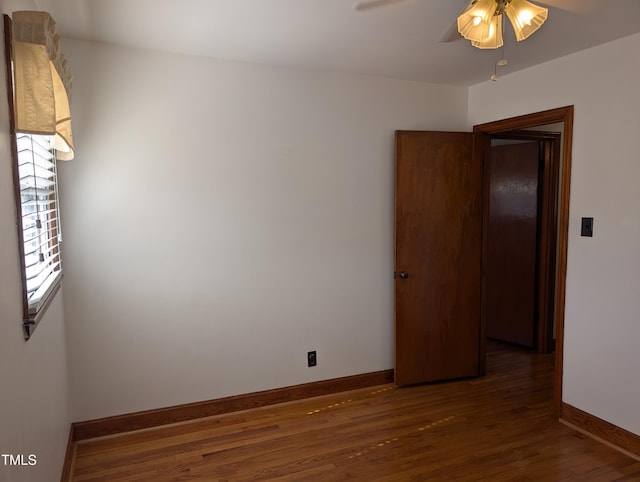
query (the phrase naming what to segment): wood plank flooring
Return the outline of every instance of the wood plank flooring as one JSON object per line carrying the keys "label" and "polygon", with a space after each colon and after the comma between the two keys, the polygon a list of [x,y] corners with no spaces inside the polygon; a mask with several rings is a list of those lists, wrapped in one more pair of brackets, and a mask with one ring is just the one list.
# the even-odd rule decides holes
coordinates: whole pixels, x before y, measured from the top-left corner
{"label": "wood plank flooring", "polygon": [[552,415],[553,355],[541,355],[489,342],[487,377],[400,389],[387,385],[229,414],[197,421],[77,443],[72,481],[155,481],[235,481],[274,480],[336,481],[345,480],[372,481],[589,481],[640,480],[640,462],[559,423]]}

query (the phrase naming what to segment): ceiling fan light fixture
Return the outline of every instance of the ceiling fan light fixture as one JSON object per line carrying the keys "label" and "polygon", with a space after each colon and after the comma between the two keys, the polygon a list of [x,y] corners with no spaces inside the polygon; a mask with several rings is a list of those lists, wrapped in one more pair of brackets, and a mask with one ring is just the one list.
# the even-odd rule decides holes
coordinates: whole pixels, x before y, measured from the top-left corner
{"label": "ceiling fan light fixture", "polygon": [[498,15],[493,17],[487,28],[485,37],[480,41],[476,41],[472,40],[471,43],[474,47],[481,49],[495,49],[499,48],[503,45],[502,24],[502,15]]}
{"label": "ceiling fan light fixture", "polygon": [[483,42],[487,40],[488,32],[492,24],[492,20],[496,12],[496,0],[473,0],[461,15],[457,19],[458,32],[466,39],[477,42]]}
{"label": "ceiling fan light fixture", "polygon": [[505,12],[511,23],[515,32],[517,41],[521,41],[527,38],[541,27],[548,17],[548,9],[533,4],[526,0],[512,0],[505,6]]}
{"label": "ceiling fan light fixture", "polygon": [[466,39],[470,40],[473,46],[484,49],[495,49],[503,46],[502,31],[502,18],[504,13],[508,17],[514,29],[517,41],[521,41],[527,38],[541,27],[548,17],[548,9],[534,4],[526,0],[472,0],[464,11],[457,19],[458,31]]}

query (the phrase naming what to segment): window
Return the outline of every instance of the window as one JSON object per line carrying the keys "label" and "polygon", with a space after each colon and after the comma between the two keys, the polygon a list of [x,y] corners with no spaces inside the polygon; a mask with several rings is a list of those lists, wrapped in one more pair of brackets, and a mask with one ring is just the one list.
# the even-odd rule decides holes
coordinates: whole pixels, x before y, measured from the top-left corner
{"label": "window", "polygon": [[71,129],[70,94],[72,77],[67,61],[60,51],[54,20],[46,11],[19,11],[13,13],[13,19],[4,14],[5,61],[11,132],[20,262],[22,270],[23,326],[25,339],[29,339],[42,316],[60,286],[62,277],[61,252],[62,233],[59,212],[56,160],[71,160],[75,157]]}
{"label": "window", "polygon": [[20,203],[19,222],[19,230],[22,235],[22,255],[25,297],[28,310],[25,317],[25,337],[29,336],[39,314],[49,298],[57,288],[61,277],[61,227],[58,206],[56,162],[55,151],[51,146],[51,137],[33,134],[17,133],[16,138]]}

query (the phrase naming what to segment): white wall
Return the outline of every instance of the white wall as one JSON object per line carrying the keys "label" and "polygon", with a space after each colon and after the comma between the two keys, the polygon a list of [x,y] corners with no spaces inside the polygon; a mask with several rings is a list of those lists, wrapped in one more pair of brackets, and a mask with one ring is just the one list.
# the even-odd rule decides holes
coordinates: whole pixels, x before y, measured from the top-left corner
{"label": "white wall", "polygon": [[[48,482],[59,479],[61,471],[71,422],[70,401],[67,377],[67,364],[62,289],[58,294],[29,341],[25,342],[22,333],[22,313],[21,284],[10,144],[8,110],[6,91],[5,70],[2,66],[0,77],[0,454],[35,454],[37,462],[35,466],[15,467],[5,466],[0,458],[0,482]],[[4,2],[0,2],[0,11],[5,12],[13,11]]]}
{"label": "white wall", "polygon": [[[469,89],[469,126],[480,123],[567,105],[575,104],[566,302],[563,401],[640,435],[640,416],[638,410],[640,395],[640,351],[637,346],[640,338],[640,210],[638,139],[640,125],[640,35],[635,35],[504,77],[500,81],[480,84]],[[584,216],[594,216],[594,238],[580,238],[580,219]]]}
{"label": "white wall", "polygon": [[[62,203],[66,247],[65,310],[69,327],[76,420],[82,420],[393,368],[392,272],[393,268],[393,129],[466,129],[467,89],[359,76],[286,69],[159,53],[67,40],[63,47],[74,71],[73,113],[76,160],[61,167]],[[306,367],[306,352],[317,349],[318,367]]]}

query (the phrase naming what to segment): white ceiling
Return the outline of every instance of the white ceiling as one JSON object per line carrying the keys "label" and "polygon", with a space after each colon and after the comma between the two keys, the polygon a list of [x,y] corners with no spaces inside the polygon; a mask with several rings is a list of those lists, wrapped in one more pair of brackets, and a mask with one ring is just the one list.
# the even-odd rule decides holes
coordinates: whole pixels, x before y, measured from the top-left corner
{"label": "white ceiling", "polygon": [[[469,0],[413,0],[363,12],[353,11],[354,0],[34,0],[37,9],[49,11],[58,23],[60,36],[225,59],[255,62],[284,66],[344,71],[411,80],[460,85],[471,85],[487,80],[492,73],[498,54],[493,50],[479,51],[463,40],[442,44],[439,39]],[[498,73],[505,74],[619,38],[640,32],[640,0],[533,0],[537,4],[549,6],[549,18],[539,31],[523,42],[517,43],[509,24],[505,37],[505,55],[510,64]]]}

